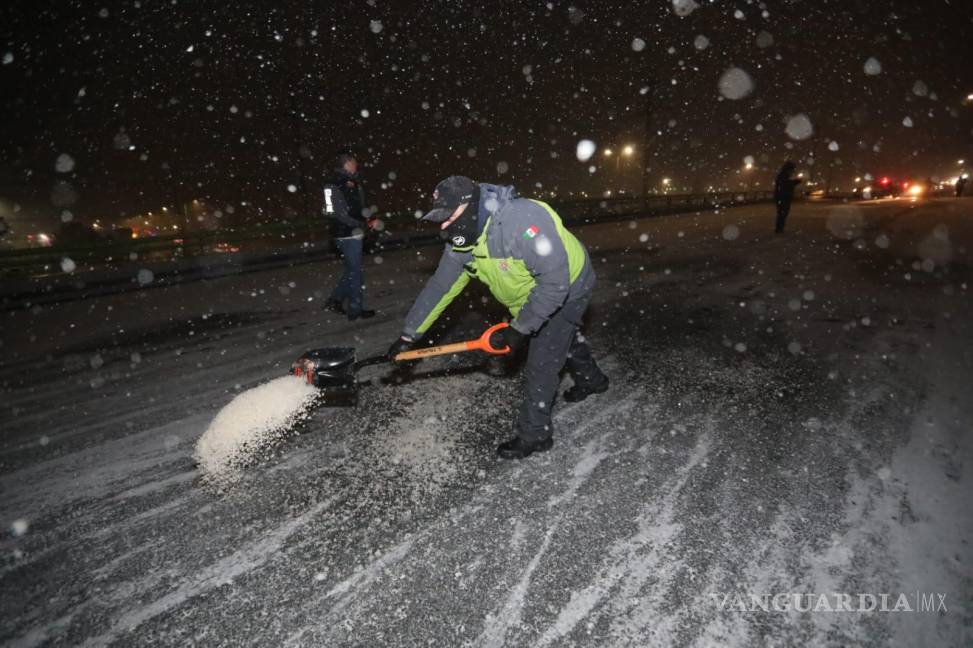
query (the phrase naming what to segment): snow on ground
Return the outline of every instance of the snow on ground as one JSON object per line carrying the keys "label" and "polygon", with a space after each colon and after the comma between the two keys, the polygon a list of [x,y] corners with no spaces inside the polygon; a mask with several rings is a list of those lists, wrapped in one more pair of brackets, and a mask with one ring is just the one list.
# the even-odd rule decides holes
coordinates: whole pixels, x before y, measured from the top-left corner
{"label": "snow on ground", "polygon": [[[512,432],[519,391],[516,370],[469,356],[430,360],[404,376],[380,366],[366,370],[359,407],[320,407],[223,490],[208,485],[193,461],[194,447],[222,408],[249,389],[285,375],[297,354],[320,345],[357,346],[362,356],[385,349],[437,257],[434,250],[389,253],[365,274],[379,318],[352,325],[319,307],[338,269],[327,262],[2,314],[0,521],[9,529],[0,542],[0,642],[11,645],[447,645],[634,646],[657,645],[970,645],[973,628],[968,467],[973,464],[968,385],[973,377],[970,282],[973,205],[963,199],[796,205],[786,235],[773,238],[769,206],[579,228],[601,279],[585,333],[613,379],[609,392],[579,404],[556,404],[554,450],[520,463],[497,462],[492,449]],[[816,592],[883,593],[942,592],[949,610],[939,613],[744,611],[718,605],[726,596]],[[477,333],[501,315],[476,290],[449,311],[451,318],[434,334],[449,340]]]}

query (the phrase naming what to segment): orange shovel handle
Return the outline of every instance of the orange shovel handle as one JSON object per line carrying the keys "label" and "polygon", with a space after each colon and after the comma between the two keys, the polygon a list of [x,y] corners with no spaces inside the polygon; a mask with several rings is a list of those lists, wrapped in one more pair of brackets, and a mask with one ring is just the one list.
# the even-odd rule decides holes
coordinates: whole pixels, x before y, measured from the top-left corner
{"label": "orange shovel handle", "polygon": [[399,353],[394,358],[395,362],[418,359],[463,352],[478,350],[495,355],[502,355],[511,352],[508,345],[501,349],[492,347],[490,343],[490,337],[496,331],[509,326],[507,322],[501,322],[487,329],[478,339],[455,343],[412,350]]}

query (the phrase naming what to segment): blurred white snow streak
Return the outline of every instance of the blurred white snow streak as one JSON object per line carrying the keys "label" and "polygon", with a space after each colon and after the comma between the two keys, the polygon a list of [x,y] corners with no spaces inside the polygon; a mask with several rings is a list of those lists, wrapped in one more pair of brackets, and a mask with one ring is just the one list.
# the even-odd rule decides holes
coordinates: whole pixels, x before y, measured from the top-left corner
{"label": "blurred white snow streak", "polygon": [[194,457],[207,481],[220,485],[232,482],[242,468],[249,464],[286,434],[288,428],[307,412],[317,395],[317,389],[298,376],[286,375],[239,394],[219,412],[196,444]]}

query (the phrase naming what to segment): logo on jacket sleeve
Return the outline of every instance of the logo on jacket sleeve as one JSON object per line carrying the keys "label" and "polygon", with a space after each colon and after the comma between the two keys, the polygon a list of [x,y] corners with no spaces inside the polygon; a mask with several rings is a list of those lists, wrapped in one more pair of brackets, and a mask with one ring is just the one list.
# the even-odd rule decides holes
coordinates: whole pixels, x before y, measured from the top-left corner
{"label": "logo on jacket sleeve", "polygon": [[539,234],[539,229],[536,225],[531,225],[523,234],[523,238],[528,240],[532,239]]}

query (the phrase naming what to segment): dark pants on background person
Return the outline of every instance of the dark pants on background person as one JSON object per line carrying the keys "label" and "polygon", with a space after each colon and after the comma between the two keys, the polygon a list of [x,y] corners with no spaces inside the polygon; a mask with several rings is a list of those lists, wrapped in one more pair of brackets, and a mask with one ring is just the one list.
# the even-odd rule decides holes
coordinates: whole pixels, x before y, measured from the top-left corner
{"label": "dark pants on background person", "polygon": [[791,200],[782,200],[778,199],[776,202],[777,213],[775,233],[782,233],[791,207]]}
{"label": "dark pants on background person", "polygon": [[552,433],[552,409],[560,381],[560,372],[566,364],[576,384],[586,385],[603,383],[606,378],[595,362],[588,347],[579,332],[582,318],[587,308],[595,283],[594,274],[590,268],[585,271],[587,276],[579,277],[578,281],[586,281],[588,285],[577,297],[570,299],[552,316],[530,341],[525,370],[525,382],[524,395],[518,422],[518,434],[523,440],[532,442],[549,438]]}
{"label": "dark pants on background person", "polygon": [[335,243],[343,258],[343,272],[337,285],[330,296],[331,301],[342,304],[347,300],[346,308],[349,318],[354,319],[361,315],[363,307],[363,238],[358,237],[336,239]]}

